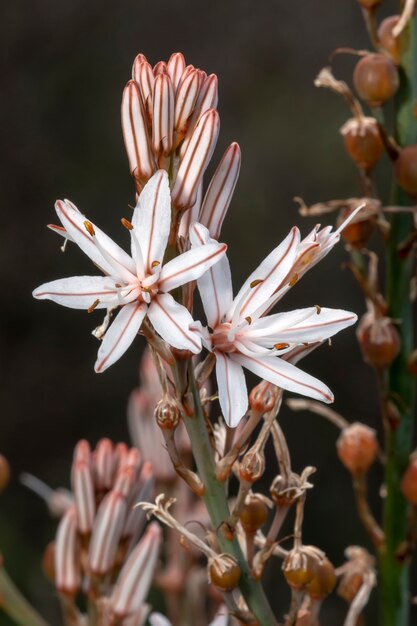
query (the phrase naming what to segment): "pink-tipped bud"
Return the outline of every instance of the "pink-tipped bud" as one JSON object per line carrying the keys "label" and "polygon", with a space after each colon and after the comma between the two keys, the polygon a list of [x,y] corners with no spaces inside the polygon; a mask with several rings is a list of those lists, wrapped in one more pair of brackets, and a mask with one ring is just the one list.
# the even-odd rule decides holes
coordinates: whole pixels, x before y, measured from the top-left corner
{"label": "pink-tipped bud", "polygon": [[403,475],[401,482],[401,490],[405,499],[414,506],[417,506],[417,455],[412,455],[408,466]]}
{"label": "pink-tipped bud", "polygon": [[164,61],[160,61],[154,66],[153,71],[155,77],[161,74],[168,74],[167,65]]}
{"label": "pink-tipped bud", "polygon": [[218,101],[218,80],[216,74],[212,74],[205,78],[203,83],[200,88],[199,92],[191,118],[188,125],[188,129],[185,137],[180,147],[180,157],[183,158],[195,128],[201,117],[204,113],[211,109],[216,109]]}
{"label": "pink-tipped bud", "polygon": [[153,521],[149,526],[144,536],[140,542],[132,552],[123,567],[119,575],[111,600],[112,607],[114,614],[117,618],[121,619],[133,614],[139,610],[146,598],[153,578],[162,539],[162,533],[158,524]]}
{"label": "pink-tipped bud", "polygon": [[180,81],[176,95],[175,102],[175,132],[177,133],[177,137],[176,144],[184,137],[197,99],[200,85],[200,78],[198,70],[194,70],[190,72]]}
{"label": "pink-tipped bud", "polygon": [[71,507],[66,513],[59,523],[56,537],[54,554],[55,560],[55,584],[58,591],[62,594],[72,596],[76,594],[80,586],[81,579],[80,570],[80,566],[79,549],[77,533],[77,516],[75,507]]}
{"label": "pink-tipped bud", "polygon": [[116,444],[114,450],[115,472],[117,472],[120,467],[124,464],[126,459],[128,455],[129,449],[127,445],[123,441]]}
{"label": "pink-tipped bud", "polygon": [[74,449],[73,457],[73,461],[74,465],[77,461],[83,461],[87,463],[87,464],[91,464],[92,461],[91,450],[90,446],[87,440],[81,439],[76,445]]}
{"label": "pink-tipped bud", "polygon": [[147,121],[150,123],[152,119],[152,98],[154,82],[154,76],[151,65],[147,62],[141,62],[133,65],[133,80],[138,84],[143,103],[147,116]]}
{"label": "pink-tipped bud", "polygon": [[211,236],[215,239],[219,238],[222,225],[232,198],[239,174],[241,161],[241,153],[239,145],[234,142],[226,150],[219,164],[207,190],[202,206],[201,211],[200,222],[208,228]]}
{"label": "pink-tipped bud", "polygon": [[115,460],[113,448],[113,444],[110,439],[104,438],[97,443],[93,456],[94,464],[94,475],[96,488],[99,490],[107,490],[111,487],[113,479],[115,467]]}
{"label": "pink-tipped bud", "polygon": [[139,472],[142,462],[141,454],[137,448],[130,448],[123,462],[123,465],[121,465],[121,469],[127,467],[132,468],[135,472],[137,476]]}
{"label": "pink-tipped bud", "polygon": [[174,115],[174,93],[170,77],[164,73],[157,75],[154,82],[152,123],[152,146],[154,153],[158,156],[162,155],[166,156],[171,152],[173,143]]}
{"label": "pink-tipped bud", "polygon": [[[139,486],[130,498],[130,506],[138,502],[146,502],[151,500],[154,491],[155,483],[155,478],[153,468],[151,462],[145,462],[142,469],[139,479]],[[146,514],[142,508],[131,506],[127,516],[123,532],[123,536],[131,536],[133,539],[139,536],[139,534],[146,520]]]}
{"label": "pink-tipped bud", "polygon": [[95,512],[95,496],[92,472],[90,464],[84,461],[80,460],[73,465],[72,472],[72,488],[77,514],[77,526],[80,533],[86,534],[91,531],[93,524]]}
{"label": "pink-tipped bud", "polygon": [[99,507],[95,520],[91,537],[88,556],[88,565],[91,572],[97,575],[102,575],[109,572],[113,567],[115,562],[117,551],[125,520],[127,507],[126,500],[118,491],[111,491],[104,498]]}
{"label": "pink-tipped bud", "polygon": [[173,85],[175,91],[176,90],[183,74],[186,66],[184,57],[182,53],[173,53],[170,58],[167,64],[167,69]]}
{"label": "pink-tipped bud", "polygon": [[202,116],[193,134],[178,171],[177,176],[172,193],[172,199],[177,208],[188,208],[193,205],[197,197],[198,187],[212,154],[217,141],[220,124],[218,112],[214,110],[210,110]]}
{"label": "pink-tipped bud", "polygon": [[138,73],[140,65],[144,63],[147,63],[147,59],[145,55],[141,53],[139,53],[135,58],[133,63],[132,70],[132,77],[135,81],[138,74]]}
{"label": "pink-tipped bud", "polygon": [[146,116],[139,87],[135,82],[129,80],[123,92],[121,112],[123,135],[131,173],[141,181],[149,179],[152,175],[155,169],[150,149],[150,145],[147,127]]}
{"label": "pink-tipped bud", "polygon": [[337,452],[340,459],[347,469],[353,474],[361,474],[367,472],[375,460],[378,452],[378,444],[375,431],[364,424],[358,423],[354,423],[343,429],[337,441]]}
{"label": "pink-tipped bud", "polygon": [[127,499],[130,495],[134,485],[136,481],[136,468],[129,466],[125,466],[119,471],[115,481],[113,489],[118,492]]}

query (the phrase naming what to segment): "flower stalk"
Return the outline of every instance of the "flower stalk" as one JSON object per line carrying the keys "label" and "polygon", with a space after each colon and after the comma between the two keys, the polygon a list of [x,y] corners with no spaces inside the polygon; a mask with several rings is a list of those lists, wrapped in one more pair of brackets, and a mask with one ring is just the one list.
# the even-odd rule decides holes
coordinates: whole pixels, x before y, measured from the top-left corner
{"label": "flower stalk", "polygon": [[18,626],[48,626],[48,623],[42,618],[22,595],[10,578],[5,568],[1,565],[0,570],[0,586],[1,608]]}

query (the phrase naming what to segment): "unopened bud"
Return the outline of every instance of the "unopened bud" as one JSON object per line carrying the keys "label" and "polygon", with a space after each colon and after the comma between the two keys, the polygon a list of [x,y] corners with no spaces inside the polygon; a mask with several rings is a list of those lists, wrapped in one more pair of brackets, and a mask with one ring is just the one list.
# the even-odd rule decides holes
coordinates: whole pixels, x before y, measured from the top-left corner
{"label": "unopened bud", "polygon": [[262,381],[254,387],[252,389],[249,396],[249,401],[250,407],[254,413],[263,414],[270,412],[275,407],[279,392],[278,388],[274,385],[266,381]]}
{"label": "unopened bud", "polygon": [[256,451],[249,450],[244,456],[240,464],[239,468],[239,472],[240,478],[247,482],[252,483],[256,482],[263,474],[265,469],[265,457],[262,451]]}
{"label": "unopened bud", "polygon": [[323,552],[313,546],[301,546],[293,549],[289,552],[284,561],[282,567],[285,579],[290,586],[296,590],[302,590],[312,581],[317,571],[318,565],[324,560],[324,556]]}
{"label": "unopened bud", "polygon": [[350,119],[341,127],[340,131],[343,137],[346,150],[358,167],[368,172],[376,165],[384,150],[384,146],[379,131],[377,121],[371,117],[363,117],[359,118],[355,117]]}
{"label": "unopened bud", "polygon": [[7,486],[10,480],[10,467],[8,461],[5,456],[0,454],[0,492],[2,492]]}
{"label": "unopened bud", "polygon": [[319,600],[322,599],[330,593],[335,587],[337,581],[335,569],[331,562],[325,557],[323,560],[317,563],[316,570],[312,579],[307,585],[306,591],[311,598]]}
{"label": "unopened bud", "polygon": [[115,458],[113,452],[113,444],[110,439],[104,438],[97,443],[93,456],[94,470],[94,478],[97,489],[102,490],[107,490],[111,487],[114,474],[115,464]]}
{"label": "unopened bud", "polygon": [[353,475],[366,473],[375,460],[378,452],[378,444],[376,434],[374,430],[363,424],[359,423],[354,423],[343,429],[336,443],[338,456],[344,465]]}
{"label": "unopened bud", "polygon": [[180,420],[181,414],[180,409],[178,405],[174,400],[167,398],[159,401],[155,409],[155,415],[158,426],[162,429],[167,430],[171,430],[175,429],[178,425]]}
{"label": "unopened bud", "polygon": [[75,507],[71,507],[61,520],[58,526],[55,545],[55,585],[58,591],[63,594],[72,596],[76,594],[79,588],[81,580],[80,567],[79,548],[77,532],[77,523]]}
{"label": "unopened bud", "polygon": [[240,521],[243,528],[247,534],[253,534],[265,524],[268,518],[268,508],[264,501],[255,495],[253,495],[248,497],[240,511],[239,516]]}
{"label": "unopened bud", "polygon": [[91,531],[93,524],[95,512],[95,497],[92,473],[90,464],[84,461],[76,461],[72,469],[72,488],[77,514],[77,525],[80,533],[86,534]]}
{"label": "unopened bud", "polygon": [[364,360],[373,366],[377,369],[383,369],[389,366],[395,359],[398,355],[400,350],[400,336],[389,318],[373,318],[366,313],[362,318],[359,324],[356,332],[358,340],[363,356]]}
{"label": "unopened bud", "polygon": [[356,89],[361,98],[368,103],[370,107],[380,106],[393,96],[399,87],[399,78],[397,70],[392,60],[384,54],[368,54],[359,60],[355,67],[353,77],[353,81]]}
{"label": "unopened bud", "polygon": [[130,170],[133,175],[141,180],[146,180],[151,177],[155,169],[150,149],[150,143],[147,125],[147,119],[139,87],[134,81],[129,81],[123,92],[121,113],[122,117],[122,126],[125,145],[129,161]]}
{"label": "unopened bud", "polygon": [[415,455],[410,457],[410,461],[408,466],[403,475],[401,482],[401,490],[405,499],[410,503],[415,506],[417,506],[417,456]]}
{"label": "unopened bud", "polygon": [[174,115],[174,93],[170,77],[166,74],[162,73],[155,77],[153,99],[152,147],[154,152],[157,156],[162,155],[167,156],[171,151],[173,143]]}
{"label": "unopened bud", "polygon": [[231,591],[238,585],[241,574],[240,568],[236,560],[230,554],[220,554],[215,557],[210,558],[208,564],[208,573],[210,582],[223,591]]}
{"label": "unopened bud", "polygon": [[123,528],[127,509],[126,500],[118,491],[110,491],[102,501],[98,509],[92,532],[88,556],[88,564],[91,572],[98,575],[102,575],[110,572],[114,565],[117,551]]}
{"label": "unopened bud", "polygon": [[401,57],[401,38],[393,36],[393,29],[401,18],[397,15],[386,17],[379,25],[377,33],[379,41],[384,49],[391,57],[396,64],[399,64]]}
{"label": "unopened bud", "polygon": [[417,196],[417,144],[413,144],[402,149],[395,163],[394,168],[395,175],[398,185],[407,192],[410,196],[414,197]]}
{"label": "unopened bud", "polygon": [[182,53],[173,53],[170,58],[167,64],[167,69],[173,85],[175,91],[176,90],[186,66],[184,57]]}

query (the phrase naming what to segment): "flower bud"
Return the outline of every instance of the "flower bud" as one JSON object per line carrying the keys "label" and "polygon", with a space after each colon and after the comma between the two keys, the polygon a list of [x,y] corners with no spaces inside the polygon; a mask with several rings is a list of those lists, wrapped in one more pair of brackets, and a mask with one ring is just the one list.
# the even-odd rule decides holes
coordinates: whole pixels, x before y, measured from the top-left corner
{"label": "flower bud", "polygon": [[395,175],[398,185],[410,195],[413,197],[417,196],[417,144],[413,144],[402,149],[395,163],[394,169]]}
{"label": "flower bud", "polygon": [[322,599],[330,593],[334,589],[337,580],[334,567],[330,561],[325,557],[322,561],[317,564],[315,573],[312,579],[307,585],[306,591],[311,598],[319,600]]}
{"label": "flower bud", "polygon": [[417,506],[417,456],[415,455],[410,457],[410,461],[408,466],[403,475],[401,482],[401,490],[405,499],[410,503],[415,506]]}
{"label": "flower bud", "polygon": [[98,509],[93,528],[89,547],[88,560],[89,569],[93,573],[99,575],[103,575],[111,571],[114,565],[117,551],[123,528],[127,510],[126,499],[117,491],[110,491],[102,501]]}
{"label": "flower bud", "polygon": [[209,559],[208,566],[208,573],[210,582],[223,591],[230,591],[236,587],[240,579],[241,573],[240,567],[234,558],[228,554],[220,554],[215,557]]}
{"label": "flower bud", "polygon": [[167,430],[171,430],[175,429],[178,425],[180,420],[181,414],[180,409],[178,405],[173,399],[166,398],[159,401],[155,408],[155,416],[158,426],[162,429]]}
{"label": "flower bud", "polygon": [[379,41],[384,49],[391,57],[396,64],[399,64],[401,57],[401,38],[393,36],[393,29],[401,18],[397,15],[386,17],[380,24],[377,33]]}
{"label": "flower bud", "polygon": [[265,458],[263,452],[249,450],[244,456],[240,464],[239,468],[239,472],[240,478],[250,483],[256,482],[263,474],[265,467]]}
{"label": "flower bud", "polygon": [[383,54],[367,54],[358,61],[354,70],[353,78],[354,86],[361,98],[365,101],[372,107],[383,105],[386,101],[394,95],[398,88],[399,84],[399,79],[397,70],[392,60]]}
{"label": "flower bud", "polygon": [[363,117],[359,118],[355,117],[350,119],[344,124],[340,130],[343,137],[346,150],[358,167],[368,172],[373,168],[381,156],[384,150],[384,146],[379,131],[377,121],[371,117]]}
{"label": "flower bud", "polygon": [[278,397],[279,389],[274,385],[266,381],[262,381],[252,389],[249,396],[249,404],[253,412],[261,415],[270,412],[274,407]]}
{"label": "flower bud", "polygon": [[182,53],[173,53],[170,58],[167,64],[167,69],[173,85],[175,91],[177,88],[180,80],[185,69],[185,61],[184,57]]}
{"label": "flower bud", "polygon": [[0,492],[2,492],[7,486],[10,480],[10,467],[8,462],[5,456],[0,454]]}
{"label": "flower bud", "polygon": [[[364,248],[373,232],[374,224],[374,219],[367,217],[365,219],[359,214],[357,218],[353,218],[341,232],[341,234],[345,241],[352,247],[361,251]],[[352,212],[352,208],[341,210],[337,220],[337,225],[340,226]]]}
{"label": "flower bud", "polygon": [[72,487],[77,515],[77,524],[79,532],[83,534],[87,534],[91,531],[93,524],[95,512],[95,494],[91,466],[86,462],[81,460],[74,463],[72,469]]}
{"label": "flower bud", "polygon": [[110,439],[104,438],[97,443],[93,456],[94,479],[96,488],[100,490],[107,490],[111,488],[115,466],[115,458],[113,454],[113,444]]}
{"label": "flower bud", "polygon": [[344,465],[353,475],[367,472],[369,468],[375,460],[378,450],[378,444],[375,431],[364,424],[358,423],[354,423],[343,429],[336,443],[338,456]]}
{"label": "flower bud", "polygon": [[356,332],[358,341],[361,349],[364,360],[377,369],[383,369],[389,366],[395,359],[398,355],[400,350],[400,338],[398,333],[389,318],[382,317],[378,318],[365,314],[362,318],[359,324]]}
{"label": "flower bud", "polygon": [[247,534],[253,534],[265,524],[268,518],[268,510],[267,506],[260,498],[255,495],[248,498],[241,509],[239,514],[239,518],[243,528]]}
{"label": "flower bud", "polygon": [[324,559],[324,554],[318,549],[313,546],[302,546],[293,549],[289,552],[284,561],[282,567],[285,579],[290,586],[296,590],[301,590],[305,588],[307,584],[312,581],[317,571],[318,566]]}
{"label": "flower bud", "polygon": [[75,507],[70,507],[61,520],[58,526],[55,545],[55,584],[58,591],[62,594],[72,596],[76,594],[79,588],[81,580],[79,549],[79,543],[77,533],[77,519]]}

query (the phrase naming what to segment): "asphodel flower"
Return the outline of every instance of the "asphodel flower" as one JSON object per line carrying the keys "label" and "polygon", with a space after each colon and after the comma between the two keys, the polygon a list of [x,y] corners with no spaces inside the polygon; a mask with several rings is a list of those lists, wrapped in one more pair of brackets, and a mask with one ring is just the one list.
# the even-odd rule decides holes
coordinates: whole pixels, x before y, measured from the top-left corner
{"label": "asphodel flower", "polygon": [[[243,367],[281,388],[329,403],[333,401],[333,394],[325,384],[300,369],[284,358],[299,346],[305,348],[310,344],[321,342],[354,323],[357,318],[356,314],[347,311],[314,306],[289,312],[266,315],[268,311],[288,288],[296,282],[294,269],[305,254],[304,245],[300,250],[300,232],[295,226],[280,245],[275,248],[249,277],[234,299],[229,261],[224,257],[197,281],[208,323],[207,329],[196,323],[195,328],[199,327],[204,344],[216,356],[216,373],[220,403],[224,418],[229,426],[235,427],[246,412],[248,405],[248,397]],[[190,229],[190,237],[193,249],[213,242],[207,229],[200,224],[194,223]]]}
{"label": "asphodel flower", "polygon": [[[198,278],[225,254],[227,246],[214,241],[181,254],[164,264],[164,257],[171,226],[171,200],[167,173],[161,169],[148,182],[141,193],[131,221],[122,220],[131,234],[131,255],[128,254],[98,228],[84,217],[70,201],[57,201],[55,209],[64,229],[61,234],[74,241],[103,272],[105,276],[80,276],[62,279],[43,284],[32,293],[36,299],[48,299],[70,308],[92,310],[106,308],[108,312],[104,324],[94,332],[100,338],[104,335],[95,366],[96,372],[102,372],[122,356],[137,334],[146,315],[157,332],[170,346],[198,353],[201,349],[201,338],[195,330],[190,329],[193,319],[189,311],[168,293],[172,290]],[[107,331],[110,315],[119,306],[120,311]]]}

